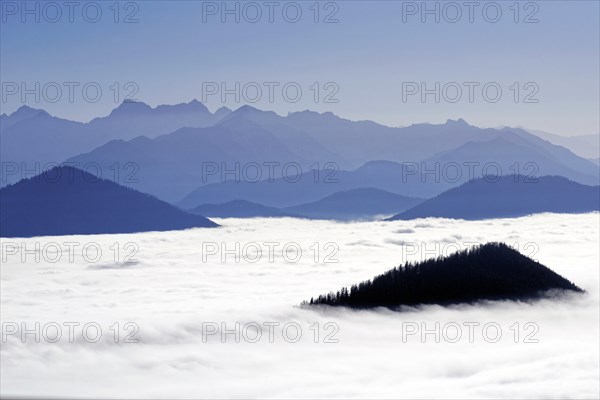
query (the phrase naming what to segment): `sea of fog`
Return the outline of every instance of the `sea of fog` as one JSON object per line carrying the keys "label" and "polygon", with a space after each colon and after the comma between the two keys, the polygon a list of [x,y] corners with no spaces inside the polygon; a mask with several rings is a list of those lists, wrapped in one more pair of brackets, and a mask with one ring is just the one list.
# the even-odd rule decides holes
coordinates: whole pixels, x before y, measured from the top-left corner
{"label": "sea of fog", "polygon": [[[408,221],[343,223],[289,219],[216,219],[223,227],[160,233],[2,239],[1,290],[2,339],[0,388],[2,396],[218,398],[242,397],[483,398],[599,398],[599,213],[576,215],[544,214],[530,217],[470,222],[438,219]],[[299,307],[303,300],[368,279],[408,260],[413,261],[445,254],[487,241],[505,241],[585,289],[588,293],[529,303],[499,302],[449,308],[431,306],[397,312],[381,309],[369,311]]]}

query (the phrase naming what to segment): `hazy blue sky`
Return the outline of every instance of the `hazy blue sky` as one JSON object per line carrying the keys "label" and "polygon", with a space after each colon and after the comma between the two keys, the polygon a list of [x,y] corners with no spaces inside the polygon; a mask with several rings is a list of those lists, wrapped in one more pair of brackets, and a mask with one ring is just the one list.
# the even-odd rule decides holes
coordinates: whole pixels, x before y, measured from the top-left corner
{"label": "hazy blue sky", "polygon": [[[427,2],[429,8],[440,7],[440,23],[434,21],[435,15],[426,15],[425,24],[421,21],[422,2],[387,1],[344,1],[319,3],[318,23],[314,22],[315,1],[275,2],[272,24],[263,0],[249,5],[239,1],[240,23],[230,14],[224,24],[221,19],[222,2],[182,1],[143,1],[118,3],[119,22],[115,24],[115,2],[77,2],[73,15],[73,22],[69,22],[68,4],[59,1],[48,7],[45,2],[27,2],[27,8],[39,10],[39,23],[35,14],[23,14],[22,2],[2,1],[1,48],[2,112],[10,113],[23,104],[20,93],[14,94],[14,82],[32,87],[39,81],[41,100],[36,104],[33,93],[26,96],[27,105],[43,108],[56,115],[83,121],[106,114],[115,106],[113,82],[120,82],[119,102],[128,91],[123,88],[126,82],[135,82],[139,90],[134,97],[151,105],[202,100],[206,82],[226,83],[229,88],[257,81],[264,92],[254,106],[283,114],[299,110],[331,111],[349,119],[370,119],[390,125],[405,125],[417,122],[440,122],[461,117],[478,126],[516,125],[569,135],[599,132],[599,1],[554,1],[520,2],[475,2],[472,23],[465,2]],[[425,82],[429,88],[455,81],[462,88],[462,97],[454,103],[446,101],[456,97],[455,85],[449,85],[437,104],[432,93],[422,102],[419,93],[403,99],[403,82]],[[239,104],[231,93],[223,105],[220,95],[207,96],[210,110],[226,105],[233,109],[245,103],[242,91]],[[82,85],[96,81],[103,93],[95,104],[82,98]],[[488,97],[494,98],[496,83],[502,90],[502,96],[495,104],[483,98],[482,87],[489,82]],[[293,81],[303,90],[299,101],[294,103],[295,85],[289,85],[288,100],[283,97],[282,86]],[[265,82],[279,82],[271,105]],[[296,3],[303,12],[298,22],[292,23],[285,20],[283,10],[286,6],[288,20],[294,20]],[[71,104],[65,82],[79,82]],[[325,95],[338,88],[337,103],[324,103]],[[255,23],[246,21],[255,17],[255,4],[259,4],[263,16]],[[465,82],[477,82],[472,103]],[[53,81],[62,87],[62,95],[54,103],[55,89]],[[256,94],[252,85],[247,85],[246,99],[252,100]],[[318,82],[321,87],[316,104],[313,82]],[[97,23],[88,22],[94,19],[97,4],[102,12]],[[450,22],[456,15],[456,3],[463,14],[455,23]],[[138,23],[122,23],[131,12]],[[503,16],[493,22],[498,4]],[[323,23],[330,13],[337,23]],[[528,94],[538,103],[525,103]],[[520,90],[515,104],[515,81]],[[216,8],[216,16],[202,12]],[[538,23],[524,23],[526,19],[537,19]],[[63,14],[57,19],[56,4]],[[237,2],[227,2],[232,9]]]}

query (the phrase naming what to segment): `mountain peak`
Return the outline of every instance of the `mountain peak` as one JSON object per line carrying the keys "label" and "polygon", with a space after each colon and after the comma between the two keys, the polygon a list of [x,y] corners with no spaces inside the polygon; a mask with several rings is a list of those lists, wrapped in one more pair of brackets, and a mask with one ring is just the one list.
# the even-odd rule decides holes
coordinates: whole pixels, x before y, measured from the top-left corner
{"label": "mountain peak", "polygon": [[[181,103],[173,105],[165,105],[166,107],[185,108],[198,109],[196,108],[206,109],[205,105],[196,99],[195,98],[193,99],[187,103]],[[161,107],[163,106],[158,106]]]}
{"label": "mountain peak", "polygon": [[190,101],[191,102],[186,103],[182,103],[174,105],[171,107],[198,109],[207,110],[206,106],[201,102],[195,98]]}
{"label": "mountain peak", "polygon": [[149,105],[141,101],[125,100],[116,108],[111,112],[111,115],[123,115],[145,113],[153,109]]}
{"label": "mountain peak", "polygon": [[42,113],[46,115],[50,115],[45,111],[46,110],[33,108],[26,105],[23,105],[20,107],[15,111],[11,114],[9,116],[14,118],[15,117],[22,119],[29,118],[38,114]]}
{"label": "mountain peak", "polygon": [[192,99],[189,103],[182,103],[171,105],[161,105],[157,106],[154,110],[158,112],[162,112],[171,114],[176,113],[209,113],[208,108],[202,103],[196,99]]}
{"label": "mountain peak", "polygon": [[244,105],[233,111],[237,114],[247,114],[259,112],[263,112],[263,111],[249,105]]}
{"label": "mountain peak", "polygon": [[312,110],[306,109],[307,110],[293,112],[289,112],[287,116],[296,117],[320,117],[334,119],[340,119],[340,117],[330,111],[328,111],[321,113]]}
{"label": "mountain peak", "polygon": [[219,108],[214,112],[214,115],[220,119],[228,115],[233,111],[227,107],[223,106]]}
{"label": "mountain peak", "polygon": [[272,111],[266,111],[258,109],[248,105],[244,105],[233,111],[224,116],[221,121],[225,122],[232,120],[240,120],[256,122],[263,123],[271,122],[275,120],[279,115]]}
{"label": "mountain peak", "polygon": [[456,120],[448,119],[445,124],[448,125],[468,126],[471,126],[462,118],[460,118]]}

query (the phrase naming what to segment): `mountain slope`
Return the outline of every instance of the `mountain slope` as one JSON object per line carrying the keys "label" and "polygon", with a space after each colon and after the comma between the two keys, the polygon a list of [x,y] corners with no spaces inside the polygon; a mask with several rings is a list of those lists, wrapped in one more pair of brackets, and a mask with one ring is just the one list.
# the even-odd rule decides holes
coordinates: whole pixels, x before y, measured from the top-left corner
{"label": "mountain slope", "polygon": [[5,130],[17,123],[22,121],[33,117],[41,113],[47,114],[46,111],[39,109],[35,109],[24,105],[9,115],[5,114],[0,114],[0,134]]}
{"label": "mountain slope", "polygon": [[419,218],[436,217],[475,220],[482,219],[515,217],[544,212],[565,213],[580,213],[600,210],[600,187],[583,185],[558,176],[547,176],[538,178],[534,180],[520,175],[512,175],[501,177],[486,177],[468,182],[456,188],[451,189],[408,210],[393,216],[389,220],[405,220]]}
{"label": "mountain slope", "polygon": [[462,303],[472,303],[483,300],[524,300],[542,297],[552,290],[562,290],[582,292],[580,288],[543,265],[521,254],[503,243],[490,243],[455,253],[445,258],[430,259],[416,264],[407,263],[403,266],[395,268],[371,280],[352,286],[349,290],[345,288],[338,292],[320,296],[304,304],[319,305],[344,306],[354,308],[388,307],[393,308],[426,304],[448,305]]}
{"label": "mountain slope", "polygon": [[[432,158],[422,161],[421,170],[432,170],[446,168],[446,173],[440,172],[441,177],[446,176],[454,180],[455,168],[449,166],[453,164],[461,166],[462,178],[458,183],[466,182],[469,178],[469,172],[468,165],[472,165],[474,174],[470,178],[479,178],[485,175],[499,175],[520,174],[535,177],[550,175],[560,175],[580,183],[589,184],[598,184],[597,167],[593,163],[575,156],[566,149],[555,147],[549,148],[534,144],[519,136],[509,136],[498,137],[489,141],[482,141],[468,142],[454,149],[438,154]],[[565,158],[569,158],[564,162],[560,161]]]}
{"label": "mountain slope", "polygon": [[96,177],[79,169],[61,165],[34,177],[0,189],[0,237],[26,237],[52,235],[97,234],[176,230],[198,227],[216,227],[215,223],[199,215],[192,215],[151,196]]}
{"label": "mountain slope", "polygon": [[[40,112],[15,123],[4,130],[0,136],[0,157],[4,163],[13,162],[19,164],[26,163],[26,169],[33,170],[36,163],[42,166],[49,163],[57,164],[63,161],[69,156],[86,148],[92,148],[99,145],[103,142],[87,135],[84,124],[74,121],[70,121],[54,117],[44,112]],[[14,178],[18,180],[19,176]]]}
{"label": "mountain slope", "polygon": [[573,136],[564,136],[537,130],[524,129],[527,131],[539,137],[552,143],[566,148],[583,158],[592,159],[600,157],[600,134],[579,135]]}

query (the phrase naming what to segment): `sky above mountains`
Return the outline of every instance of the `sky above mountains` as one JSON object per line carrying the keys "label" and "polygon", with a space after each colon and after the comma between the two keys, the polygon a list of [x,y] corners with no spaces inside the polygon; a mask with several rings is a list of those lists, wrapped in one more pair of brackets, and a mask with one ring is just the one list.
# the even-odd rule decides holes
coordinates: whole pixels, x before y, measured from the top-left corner
{"label": "sky above mountains", "polygon": [[[243,2],[229,3],[232,10],[238,4],[239,13],[225,14],[221,2],[182,1],[178,2],[153,1],[147,2],[120,2],[117,10],[112,2],[100,2],[100,18],[94,9],[75,8],[71,17],[64,3],[59,18],[56,9],[45,8],[43,2],[2,2],[0,65],[2,72],[2,112],[10,113],[25,103],[62,117],[82,121],[108,113],[128,95],[153,105],[178,103],[197,98],[213,111],[224,105],[234,109],[245,103],[282,113],[301,110],[329,111],[353,120],[370,119],[396,127],[424,121],[438,123],[461,117],[478,126],[519,125],[570,136],[599,131],[599,3],[595,1],[559,1],[521,2],[516,9],[513,2],[497,2],[501,11],[482,2],[472,10],[457,2],[461,9],[444,7],[444,3],[429,2],[431,8],[439,7],[438,15],[425,13],[420,2],[364,1],[326,2],[297,2],[302,16],[290,2],[276,2],[272,12],[259,1],[260,18],[255,7]],[[433,90],[439,81],[439,103],[431,93],[423,100],[413,85]],[[39,102],[29,93],[23,100],[21,84],[40,95]],[[68,82],[76,82],[73,98],[69,100]],[[222,98],[221,84],[235,93]],[[467,82],[476,82],[471,102]],[[503,91],[499,101],[493,102],[497,87]],[[274,83],[274,94],[269,97],[269,81]],[[61,87],[62,95],[57,99],[55,83]],[[86,99],[82,89],[87,83],[89,92]],[[99,98],[93,94],[98,87],[103,91]],[[486,95],[483,91],[485,84],[492,84]],[[457,85],[462,92],[457,102]],[[295,96],[299,87],[303,95]],[[30,13],[23,12],[26,3]]]}

